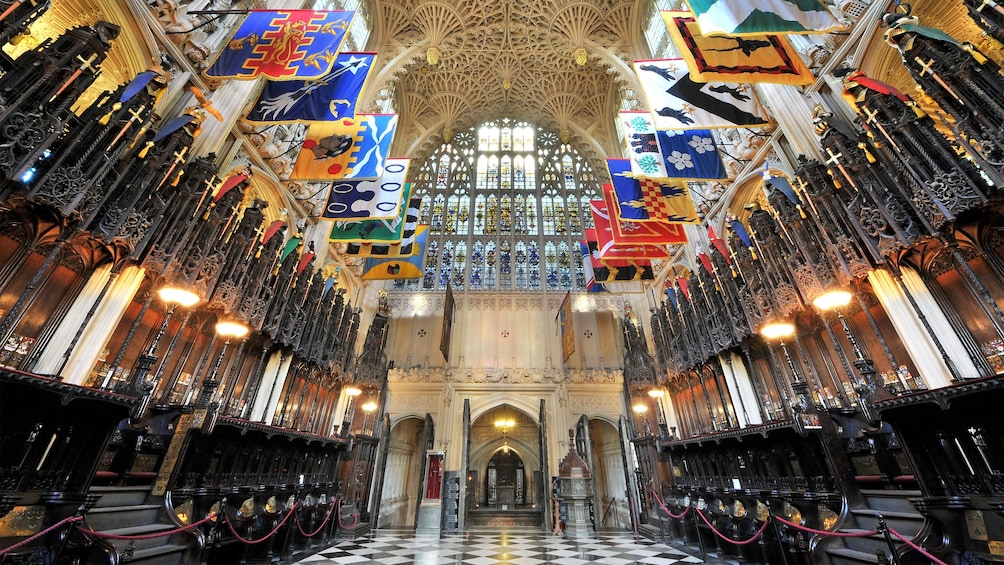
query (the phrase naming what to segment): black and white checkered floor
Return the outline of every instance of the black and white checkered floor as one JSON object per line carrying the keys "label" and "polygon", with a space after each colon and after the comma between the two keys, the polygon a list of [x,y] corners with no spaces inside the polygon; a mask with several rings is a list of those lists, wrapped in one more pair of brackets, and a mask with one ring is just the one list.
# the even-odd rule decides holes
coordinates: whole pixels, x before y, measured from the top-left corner
{"label": "black and white checkered floor", "polygon": [[497,565],[526,565],[549,564],[574,565],[593,562],[608,565],[625,565],[633,563],[664,565],[680,563],[704,563],[700,559],[664,544],[642,538],[636,539],[630,532],[602,533],[590,539],[569,539],[525,531],[475,531],[464,535],[432,536],[417,536],[411,532],[396,530],[378,530],[366,537],[338,542],[335,546],[307,558],[297,563],[316,565],[340,564]]}

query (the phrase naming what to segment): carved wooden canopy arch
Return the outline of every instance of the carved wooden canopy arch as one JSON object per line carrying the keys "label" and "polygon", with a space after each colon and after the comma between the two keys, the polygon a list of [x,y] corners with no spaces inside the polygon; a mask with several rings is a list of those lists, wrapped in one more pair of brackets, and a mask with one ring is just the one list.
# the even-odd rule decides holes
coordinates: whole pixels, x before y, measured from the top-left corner
{"label": "carved wooden canopy arch", "polygon": [[51,7],[42,18],[31,26],[28,34],[24,35],[10,54],[15,58],[25,51],[32,49],[44,40],[60,36],[67,30],[75,27],[91,25],[100,20],[108,21],[120,27],[121,31],[114,41],[95,84],[85,92],[77,104],[81,108],[88,106],[100,92],[113,89],[129,81],[138,73],[149,69],[155,62],[152,36],[148,28],[129,10],[129,3],[122,0],[52,0]]}

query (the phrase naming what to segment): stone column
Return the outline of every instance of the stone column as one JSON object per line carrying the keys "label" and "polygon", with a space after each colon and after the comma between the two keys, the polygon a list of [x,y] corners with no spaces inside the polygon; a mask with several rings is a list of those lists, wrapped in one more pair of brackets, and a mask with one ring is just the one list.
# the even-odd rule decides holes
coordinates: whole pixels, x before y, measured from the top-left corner
{"label": "stone column", "polygon": [[800,92],[795,86],[779,84],[760,83],[755,85],[759,92],[761,101],[773,109],[772,113],[786,137],[797,154],[801,154],[811,159],[823,160],[817,135],[815,131],[812,114],[813,103]]}
{"label": "stone column", "polygon": [[249,420],[254,421],[261,421],[272,395],[272,388],[276,379],[282,359],[282,350],[277,350],[270,355],[263,372],[259,386],[250,411]]}
{"label": "stone column", "polygon": [[[906,295],[890,273],[883,269],[870,271],[868,278],[879,300],[916,367],[929,388],[936,388],[948,385],[952,379],[952,374],[939,352],[939,348],[925,328]],[[937,333],[937,337],[962,376],[973,377],[979,376],[976,368],[967,356],[957,336],[916,273],[903,268],[904,282],[923,312],[928,323]],[[956,355],[953,351],[961,351],[963,355]]]}
{"label": "stone column", "polygon": [[282,356],[274,381],[267,394],[265,395],[267,403],[263,416],[259,421],[270,426],[282,396],[282,391],[288,376],[289,371],[293,358],[292,354]]}
{"label": "stone column", "polygon": [[[125,269],[108,291],[88,323],[75,348],[61,372],[64,382],[80,385],[84,383],[118,325],[127,308],[131,303],[145,276],[145,269],[134,266],[130,266]],[[50,347],[58,348],[54,341]]]}
{"label": "stone column", "polygon": [[85,322],[87,314],[100,296],[103,288],[109,281],[112,265],[106,264],[95,269],[61,322],[53,334],[48,346],[33,367],[32,371],[39,374],[53,374],[59,370],[63,360],[63,355],[76,334],[81,324]]}
{"label": "stone column", "polygon": [[[741,357],[731,352],[726,352],[718,356],[733,403],[734,410],[739,420],[740,427],[744,427],[763,423],[758,406],[758,400],[752,385],[751,378]],[[731,356],[730,360],[724,356]]]}

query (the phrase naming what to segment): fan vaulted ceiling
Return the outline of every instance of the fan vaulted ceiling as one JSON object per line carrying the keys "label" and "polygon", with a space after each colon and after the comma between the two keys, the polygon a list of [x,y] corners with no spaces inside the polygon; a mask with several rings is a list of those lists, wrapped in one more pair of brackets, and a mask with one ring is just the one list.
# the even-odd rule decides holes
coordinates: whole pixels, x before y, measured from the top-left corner
{"label": "fan vaulted ceiling", "polygon": [[618,152],[612,118],[622,98],[633,99],[637,88],[630,61],[647,56],[641,31],[646,2],[631,0],[570,1],[566,0],[504,0],[488,2],[401,0],[375,0],[371,14],[382,69],[367,87],[371,97],[395,96],[401,117],[396,148],[419,160],[444,139],[485,119],[507,116],[527,120],[560,133],[595,160]]}

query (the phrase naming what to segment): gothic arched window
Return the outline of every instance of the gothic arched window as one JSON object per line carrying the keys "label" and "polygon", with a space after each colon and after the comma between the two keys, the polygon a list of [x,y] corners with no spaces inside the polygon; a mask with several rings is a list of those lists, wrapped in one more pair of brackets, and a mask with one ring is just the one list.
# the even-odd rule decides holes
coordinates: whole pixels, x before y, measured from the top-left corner
{"label": "gothic arched window", "polygon": [[597,176],[587,160],[555,133],[540,130],[529,123],[503,118],[457,134],[422,163],[413,163],[413,196],[421,198],[424,206],[419,220],[430,224],[423,280],[395,281],[394,288],[404,290],[444,290],[448,282],[455,288],[476,291],[585,290],[578,240],[583,239],[583,229],[592,225],[589,201],[601,195]]}

